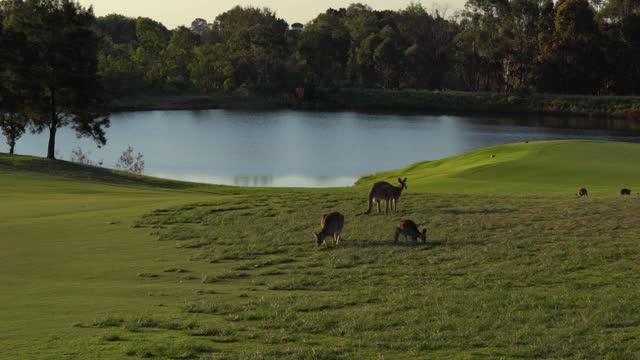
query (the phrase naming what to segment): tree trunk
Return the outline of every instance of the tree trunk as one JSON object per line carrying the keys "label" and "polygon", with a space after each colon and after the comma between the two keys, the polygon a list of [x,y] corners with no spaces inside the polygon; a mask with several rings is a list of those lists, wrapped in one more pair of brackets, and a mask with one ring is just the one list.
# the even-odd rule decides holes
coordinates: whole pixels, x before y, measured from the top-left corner
{"label": "tree trunk", "polygon": [[57,117],[55,95],[55,88],[50,89],[51,93],[51,112],[50,116],[51,116],[49,127],[49,139],[48,146],[47,159],[55,160],[55,139],[57,128]]}
{"label": "tree trunk", "polygon": [[15,143],[16,143],[15,140],[11,140],[9,146],[10,144],[10,150],[9,154],[12,155],[14,155]]}
{"label": "tree trunk", "polygon": [[52,119],[52,123],[49,128],[49,139],[48,146],[47,159],[55,160],[55,139],[57,128],[57,121]]}

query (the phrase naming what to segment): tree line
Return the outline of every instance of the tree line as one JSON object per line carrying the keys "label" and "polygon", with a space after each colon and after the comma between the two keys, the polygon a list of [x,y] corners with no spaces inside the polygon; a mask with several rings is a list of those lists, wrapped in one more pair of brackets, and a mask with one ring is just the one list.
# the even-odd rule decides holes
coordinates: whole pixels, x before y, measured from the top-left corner
{"label": "tree line", "polygon": [[99,145],[105,143],[104,129],[109,125],[108,113],[104,109],[109,99],[144,94],[289,93],[303,86],[305,98],[315,98],[318,89],[361,88],[452,90],[504,92],[548,92],[555,93],[636,95],[640,93],[640,0],[480,0],[468,0],[463,10],[451,16],[428,10],[417,2],[397,11],[377,11],[364,4],[353,4],[346,8],[328,9],[297,31],[269,9],[237,6],[219,15],[211,22],[201,18],[194,20],[190,27],[181,26],[172,30],[150,18],[130,18],[115,14],[96,18],[91,8],[85,8],[70,0],[0,0],[0,124],[12,151],[16,140],[26,131],[49,132],[48,158],[55,158],[55,135],[58,128],[71,125],[79,136],[91,136]]}
{"label": "tree line", "polygon": [[346,8],[327,10],[308,23],[302,31],[291,30],[287,23],[270,10],[251,7],[236,7],[216,17],[212,22],[197,18],[189,28],[182,26],[170,31],[159,22],[146,18],[131,19],[120,15],[111,15],[96,19],[102,42],[99,58],[99,69],[111,94],[117,96],[139,93],[167,93],[233,91],[289,91],[298,86],[304,86],[311,97],[315,88],[337,88],[341,87],[485,91],[511,92],[516,91],[591,94],[609,94],[626,95],[640,93],[640,1],[636,0],[561,0],[555,3],[551,0],[468,0],[463,11],[449,17],[415,3],[399,11],[377,11],[364,4],[353,4]]}

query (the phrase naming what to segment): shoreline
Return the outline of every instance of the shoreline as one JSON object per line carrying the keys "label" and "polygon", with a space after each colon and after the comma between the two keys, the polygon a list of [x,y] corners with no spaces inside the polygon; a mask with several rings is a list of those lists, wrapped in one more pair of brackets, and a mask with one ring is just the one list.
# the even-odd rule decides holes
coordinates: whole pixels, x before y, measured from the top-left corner
{"label": "shoreline", "polygon": [[224,109],[227,110],[289,110],[312,111],[351,111],[367,113],[384,113],[454,115],[478,115],[482,116],[503,115],[516,115],[630,120],[638,121],[640,130],[640,97],[540,94],[523,95],[496,93],[447,92],[412,90],[387,90],[344,89],[333,91],[323,90],[316,99],[299,101],[285,94],[279,94],[267,96],[258,94],[248,95],[232,94],[186,95],[132,96],[113,100],[108,107],[111,112],[119,112]]}

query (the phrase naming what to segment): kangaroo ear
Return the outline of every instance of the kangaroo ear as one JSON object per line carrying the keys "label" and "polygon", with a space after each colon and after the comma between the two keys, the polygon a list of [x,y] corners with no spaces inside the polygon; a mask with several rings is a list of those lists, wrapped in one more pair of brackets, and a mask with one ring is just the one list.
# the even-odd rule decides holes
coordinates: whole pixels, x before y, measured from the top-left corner
{"label": "kangaroo ear", "polygon": [[400,178],[398,178],[398,182],[402,183],[402,179]]}
{"label": "kangaroo ear", "polygon": [[407,181],[407,178],[406,178],[402,181],[405,182]]}

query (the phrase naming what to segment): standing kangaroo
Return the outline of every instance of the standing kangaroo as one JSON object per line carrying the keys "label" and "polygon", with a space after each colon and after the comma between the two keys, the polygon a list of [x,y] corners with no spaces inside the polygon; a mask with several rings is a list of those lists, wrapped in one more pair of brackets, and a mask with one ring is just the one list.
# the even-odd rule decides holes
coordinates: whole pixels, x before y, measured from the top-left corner
{"label": "standing kangaroo", "polygon": [[375,201],[377,205],[377,210],[379,214],[381,212],[380,201],[384,200],[386,202],[385,213],[388,213],[390,208],[395,212],[397,209],[397,202],[403,190],[407,188],[406,181],[407,183],[407,178],[404,179],[398,178],[399,186],[394,186],[387,182],[376,182],[372,187],[369,193],[368,202],[368,209],[364,214],[370,214],[372,210],[373,201]]}
{"label": "standing kangaroo", "polygon": [[427,229],[425,228],[421,231],[419,230],[417,225],[411,220],[401,220],[399,224],[395,228],[394,238],[394,242],[397,242],[400,234],[404,236],[406,242],[410,237],[415,243],[419,238],[426,244],[426,237]]}
{"label": "standing kangaroo", "polygon": [[335,246],[339,244],[341,234],[344,224],[344,217],[341,213],[337,212],[332,212],[322,215],[321,220],[321,229],[320,233],[312,232],[315,238],[318,246],[319,246],[324,242],[324,238],[332,234]]}

